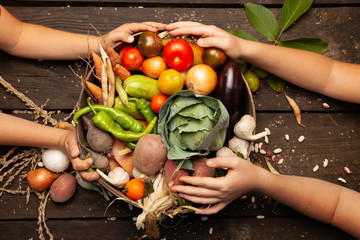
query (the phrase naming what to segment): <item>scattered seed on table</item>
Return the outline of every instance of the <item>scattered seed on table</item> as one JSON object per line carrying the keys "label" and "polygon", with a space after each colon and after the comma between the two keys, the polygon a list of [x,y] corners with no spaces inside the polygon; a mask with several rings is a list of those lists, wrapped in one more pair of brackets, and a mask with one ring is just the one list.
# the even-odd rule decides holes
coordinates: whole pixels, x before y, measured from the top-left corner
{"label": "scattered seed on table", "polygon": [[289,141],[289,135],[287,134],[286,133],[284,137],[286,141]]}
{"label": "scattered seed on table", "polygon": [[282,152],[282,149],[281,148],[277,148],[273,150],[274,154],[277,154]]}
{"label": "scattered seed on table", "polygon": [[202,215],[201,220],[204,221],[208,220],[208,217],[207,216],[203,216]]}
{"label": "scattered seed on table", "polygon": [[240,197],[240,200],[244,201],[247,200],[248,196],[247,198],[247,195],[244,195]]}
{"label": "scattered seed on table", "polygon": [[268,151],[267,154],[268,157],[271,157],[272,156],[272,152],[270,151]]}
{"label": "scattered seed on table", "polygon": [[213,234],[213,229],[212,226],[209,230],[209,234]]}
{"label": "scattered seed on table", "polygon": [[260,149],[260,153],[262,154],[266,154],[267,153],[264,149]]}
{"label": "scattered seed on table", "polygon": [[110,221],[115,221],[116,219],[116,217],[112,216],[113,217],[109,216],[108,219]]}
{"label": "scattered seed on table", "polygon": [[256,197],[254,196],[251,197],[251,202],[254,203],[256,202]]}
{"label": "scattered seed on table", "polygon": [[283,158],[279,158],[278,162],[276,162],[280,165],[283,164],[284,160]]}
{"label": "scattered seed on table", "polygon": [[259,151],[259,144],[257,142],[255,145],[255,153],[258,153]]}
{"label": "scattered seed on table", "polygon": [[269,140],[267,135],[265,135],[264,137],[264,141],[267,145],[269,142]]}
{"label": "scattered seed on table", "polygon": [[344,171],[346,174],[350,174],[351,172],[349,168],[348,167],[344,167]]}
{"label": "scattered seed on table", "polygon": [[266,217],[263,215],[257,215],[257,219],[264,219]]}
{"label": "scattered seed on table", "polygon": [[261,141],[261,143],[259,143],[259,149],[264,149],[264,145]]}
{"label": "scattered seed on table", "polygon": [[255,151],[255,147],[254,144],[251,148],[251,152],[254,152]]}
{"label": "scattered seed on table", "polygon": [[275,163],[276,161],[276,156],[274,155],[273,154],[272,159]]}
{"label": "scattered seed on table", "polygon": [[313,168],[313,172],[317,172],[319,168],[319,165],[317,165]]}
{"label": "scattered seed on table", "polygon": [[326,168],[328,165],[328,159],[324,159],[323,163],[323,167]]}
{"label": "scattered seed on table", "polygon": [[302,135],[298,138],[298,142],[300,142],[300,143],[304,141],[305,139],[306,138]]}
{"label": "scattered seed on table", "polygon": [[330,106],[326,103],[323,103],[323,107],[326,109],[330,108],[328,107]]}
{"label": "scattered seed on table", "polygon": [[339,176],[338,181],[343,183],[346,184],[346,180],[344,178],[340,177]]}

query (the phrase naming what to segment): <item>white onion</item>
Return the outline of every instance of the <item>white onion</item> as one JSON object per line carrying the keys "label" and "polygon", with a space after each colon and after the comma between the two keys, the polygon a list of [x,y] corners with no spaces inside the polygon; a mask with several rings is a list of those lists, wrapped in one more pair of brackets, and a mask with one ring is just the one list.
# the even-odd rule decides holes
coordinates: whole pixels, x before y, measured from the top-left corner
{"label": "white onion", "polygon": [[42,154],[42,161],[45,167],[49,170],[55,172],[62,172],[66,170],[69,166],[70,165],[70,161],[67,156],[63,151],[55,149],[46,149]]}

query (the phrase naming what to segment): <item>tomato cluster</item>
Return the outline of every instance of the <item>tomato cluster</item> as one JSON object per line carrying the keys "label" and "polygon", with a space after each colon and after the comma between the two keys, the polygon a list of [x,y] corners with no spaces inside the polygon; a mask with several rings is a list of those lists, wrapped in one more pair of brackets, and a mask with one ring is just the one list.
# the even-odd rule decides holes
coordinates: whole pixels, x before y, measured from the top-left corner
{"label": "tomato cluster", "polygon": [[184,85],[189,89],[200,95],[208,95],[215,89],[217,82],[217,74],[215,70],[224,64],[226,60],[226,55],[222,50],[214,48],[208,48],[204,49],[200,47],[195,43],[179,38],[162,40],[157,33],[149,32],[145,32],[140,35],[137,47],[130,46],[126,46],[121,49],[120,53],[122,65],[130,71],[138,70],[143,72],[147,76],[158,80],[158,84],[159,90],[164,94],[155,96],[151,101],[151,107],[155,113],[159,113],[161,106],[166,102],[167,97],[183,89]]}

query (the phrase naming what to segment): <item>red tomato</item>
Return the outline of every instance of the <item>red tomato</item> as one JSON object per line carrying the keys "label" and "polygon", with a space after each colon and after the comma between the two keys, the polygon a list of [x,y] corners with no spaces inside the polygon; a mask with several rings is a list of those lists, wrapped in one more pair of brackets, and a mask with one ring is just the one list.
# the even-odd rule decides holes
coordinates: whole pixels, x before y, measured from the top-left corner
{"label": "red tomato", "polygon": [[130,198],[134,200],[138,200],[144,197],[144,183],[142,180],[134,178],[127,182],[124,189],[125,194]]}
{"label": "red tomato", "polygon": [[152,98],[150,104],[151,108],[154,112],[158,114],[160,110],[160,109],[167,100],[168,98],[163,94],[158,94],[153,97]]}
{"label": "red tomato", "polygon": [[142,64],[144,60],[144,58],[139,49],[133,47],[123,52],[123,54],[121,58],[122,65],[127,69],[131,71],[132,70],[136,70],[141,67]]}
{"label": "red tomato", "polygon": [[119,50],[120,59],[121,59],[124,52],[132,48],[134,48],[134,47],[130,45],[125,45],[127,46],[122,47],[120,51]]}
{"label": "red tomato", "polygon": [[193,62],[194,58],[193,50],[192,49],[188,42],[182,39],[176,39],[169,41],[165,46],[163,50],[163,57],[165,61],[166,64],[171,68],[180,72],[189,69]]}

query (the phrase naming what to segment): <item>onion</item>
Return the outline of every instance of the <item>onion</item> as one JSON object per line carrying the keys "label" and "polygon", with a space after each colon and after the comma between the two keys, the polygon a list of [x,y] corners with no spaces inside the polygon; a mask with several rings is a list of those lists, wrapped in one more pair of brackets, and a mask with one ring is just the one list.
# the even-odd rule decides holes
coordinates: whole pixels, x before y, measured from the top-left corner
{"label": "onion", "polygon": [[61,172],[65,171],[69,166],[70,165],[70,161],[65,153],[59,150],[55,149],[47,149],[49,150],[45,150],[42,154],[42,160],[45,167],[51,171],[58,173]]}
{"label": "onion", "polygon": [[55,179],[61,175],[61,174],[54,173],[45,168],[38,168],[38,169],[31,171],[28,172],[26,178],[30,187],[34,190],[37,191],[42,191],[48,188],[52,184]]}

